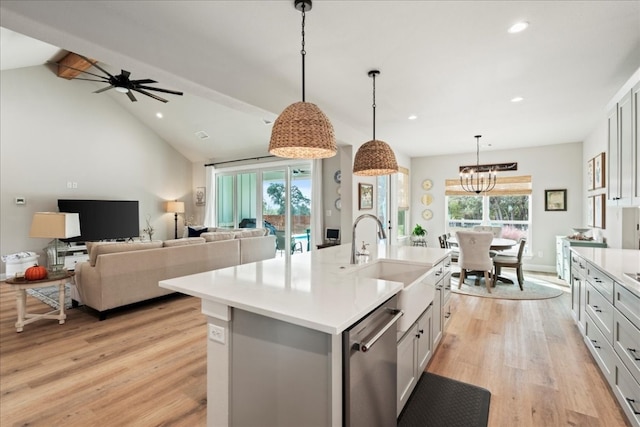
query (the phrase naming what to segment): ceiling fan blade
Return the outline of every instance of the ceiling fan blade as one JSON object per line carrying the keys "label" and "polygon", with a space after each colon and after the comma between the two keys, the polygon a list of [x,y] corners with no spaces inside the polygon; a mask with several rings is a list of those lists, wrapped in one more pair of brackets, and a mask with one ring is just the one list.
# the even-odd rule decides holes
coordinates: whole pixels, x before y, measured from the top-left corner
{"label": "ceiling fan blade", "polygon": [[92,93],[101,93],[110,89],[114,88],[116,86],[111,85],[109,86],[108,86],[104,88],[95,91]]}
{"label": "ceiling fan blade", "polygon": [[99,75],[86,71],[81,70],[67,65],[61,63],[51,62],[49,63],[53,64],[67,68],[78,72],[87,74],[100,78],[107,79],[103,76]]}
{"label": "ceiling fan blade", "polygon": [[155,95],[148,92],[140,89],[136,87],[136,88],[131,89],[148,96],[164,103],[166,103],[169,101],[167,100]]}
{"label": "ceiling fan blade", "polygon": [[137,102],[137,100],[133,94],[131,90],[130,89],[127,93],[127,95],[132,102]]}
{"label": "ceiling fan blade", "polygon": [[99,65],[97,61],[95,62],[93,62],[86,57],[82,55],[78,54],[81,58],[90,63],[104,73],[110,77],[114,77],[113,75]]}
{"label": "ceiling fan blade", "polygon": [[133,84],[142,84],[157,83],[157,81],[150,79],[143,79],[139,80],[131,80],[129,81]]}
{"label": "ceiling fan blade", "polygon": [[142,85],[138,85],[137,88],[156,91],[166,93],[183,96],[183,92],[159,88],[151,87]]}
{"label": "ceiling fan blade", "polygon": [[79,80],[88,81],[104,83],[108,83],[110,82],[106,79],[102,80],[90,79],[76,77],[72,80]]}

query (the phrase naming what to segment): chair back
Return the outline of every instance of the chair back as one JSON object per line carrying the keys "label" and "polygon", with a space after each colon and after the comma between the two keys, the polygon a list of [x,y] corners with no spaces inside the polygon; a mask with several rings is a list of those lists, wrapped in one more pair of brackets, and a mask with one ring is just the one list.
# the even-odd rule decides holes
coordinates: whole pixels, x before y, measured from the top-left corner
{"label": "chair back", "polygon": [[445,234],[438,236],[439,243],[441,248],[447,248],[447,244],[446,239],[447,241],[447,235]]}
{"label": "chair back", "polygon": [[518,263],[522,263],[522,257],[525,245],[526,245],[526,238],[521,238],[517,255]]}
{"label": "chair back", "polygon": [[477,225],[471,229],[475,232],[490,232],[494,235],[493,236],[497,238],[501,237],[502,231],[502,227],[498,226],[485,226]]}
{"label": "chair back", "polygon": [[285,244],[285,238],[284,231],[280,230],[277,230],[275,234],[276,236],[276,250],[279,250],[284,251],[286,247]]}
{"label": "chair back", "polygon": [[493,238],[493,234],[489,232],[463,231],[457,231],[456,236],[459,247],[459,256],[458,263],[460,268],[469,270],[488,271],[492,270],[493,262],[490,256],[490,249]]}
{"label": "chair back", "polygon": [[492,232],[494,237],[499,238],[502,236],[502,227],[500,226],[492,226]]}

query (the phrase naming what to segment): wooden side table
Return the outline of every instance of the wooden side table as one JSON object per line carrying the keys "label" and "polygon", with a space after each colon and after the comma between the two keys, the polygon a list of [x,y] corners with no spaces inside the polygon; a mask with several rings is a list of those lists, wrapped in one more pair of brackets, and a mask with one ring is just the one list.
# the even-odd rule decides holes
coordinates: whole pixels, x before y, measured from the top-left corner
{"label": "wooden side table", "polygon": [[[58,320],[59,324],[64,324],[66,319],[65,308],[65,285],[69,280],[73,280],[74,272],[69,272],[66,276],[54,279],[46,279],[35,281],[27,281],[23,279],[7,279],[6,282],[10,287],[16,291],[17,313],[17,321],[15,325],[17,332],[23,332],[23,326],[41,319],[54,319]],[[60,308],[43,314],[26,313],[26,289],[49,287],[57,284],[59,287],[59,304]]]}

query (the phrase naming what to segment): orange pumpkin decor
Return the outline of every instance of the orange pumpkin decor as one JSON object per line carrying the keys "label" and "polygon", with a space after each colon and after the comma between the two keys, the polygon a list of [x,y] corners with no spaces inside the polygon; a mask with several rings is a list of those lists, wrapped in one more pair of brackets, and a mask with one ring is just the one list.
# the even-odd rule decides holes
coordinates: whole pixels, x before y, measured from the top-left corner
{"label": "orange pumpkin decor", "polygon": [[25,274],[26,281],[27,280],[32,281],[45,279],[47,276],[47,271],[45,267],[36,265],[26,269]]}

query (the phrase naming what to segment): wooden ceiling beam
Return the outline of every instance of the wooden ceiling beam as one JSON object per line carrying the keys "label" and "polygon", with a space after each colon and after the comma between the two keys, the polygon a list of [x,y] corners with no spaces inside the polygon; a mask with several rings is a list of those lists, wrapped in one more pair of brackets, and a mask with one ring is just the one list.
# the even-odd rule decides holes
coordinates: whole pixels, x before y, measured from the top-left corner
{"label": "wooden ceiling beam", "polygon": [[58,67],[57,76],[63,78],[70,80],[80,75],[82,73],[79,70],[85,71],[92,67],[97,61],[89,58],[90,62],[87,61],[77,54],[70,52],[58,62]]}

